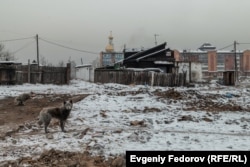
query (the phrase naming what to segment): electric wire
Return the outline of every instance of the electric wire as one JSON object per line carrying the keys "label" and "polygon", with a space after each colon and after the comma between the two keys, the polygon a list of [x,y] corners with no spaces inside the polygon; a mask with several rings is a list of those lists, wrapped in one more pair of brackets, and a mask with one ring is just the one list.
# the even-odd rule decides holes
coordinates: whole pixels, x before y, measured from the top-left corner
{"label": "electric wire", "polygon": [[250,44],[250,43],[236,43],[239,44]]}
{"label": "electric wire", "polygon": [[64,45],[49,41],[39,37],[39,39],[43,41],[57,46],[72,50],[80,52],[88,53],[93,54],[98,54],[100,53],[90,51],[82,50],[70,47]]}
{"label": "electric wire", "polygon": [[9,42],[13,41],[24,40],[34,38],[34,36],[30,37],[16,39],[2,40],[0,40],[0,42]]}
{"label": "electric wire", "polygon": [[222,50],[230,47],[234,45],[235,44],[231,44],[229,45],[228,45],[222,48],[221,48],[217,50]]}
{"label": "electric wire", "polygon": [[25,45],[13,52],[10,53],[13,54],[14,54],[22,50],[31,45],[31,44],[35,42],[36,41],[31,41],[25,44]]}

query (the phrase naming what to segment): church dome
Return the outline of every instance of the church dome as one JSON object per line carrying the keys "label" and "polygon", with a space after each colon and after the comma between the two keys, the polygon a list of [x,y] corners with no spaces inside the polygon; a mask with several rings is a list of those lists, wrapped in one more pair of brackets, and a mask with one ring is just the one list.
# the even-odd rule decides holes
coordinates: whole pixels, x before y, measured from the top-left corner
{"label": "church dome", "polygon": [[105,49],[107,53],[108,52],[113,52],[114,50],[113,46],[110,44],[108,44]]}
{"label": "church dome", "polygon": [[114,48],[113,41],[112,31],[111,31],[109,36],[108,39],[109,37],[109,42],[105,49],[107,53],[108,52],[114,52]]}

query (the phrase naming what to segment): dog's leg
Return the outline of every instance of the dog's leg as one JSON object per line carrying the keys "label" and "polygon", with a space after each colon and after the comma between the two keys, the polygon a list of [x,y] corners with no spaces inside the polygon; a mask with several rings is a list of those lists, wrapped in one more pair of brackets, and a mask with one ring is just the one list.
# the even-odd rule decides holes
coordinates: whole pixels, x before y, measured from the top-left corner
{"label": "dog's leg", "polygon": [[64,121],[62,120],[60,120],[60,125],[62,132],[65,132],[64,127]]}
{"label": "dog's leg", "polygon": [[18,106],[22,106],[22,101],[18,101],[17,104]]}
{"label": "dog's leg", "polygon": [[47,120],[44,121],[45,130],[45,134],[46,133],[50,132],[48,131],[47,128],[50,123],[51,119],[52,118],[48,117]]}

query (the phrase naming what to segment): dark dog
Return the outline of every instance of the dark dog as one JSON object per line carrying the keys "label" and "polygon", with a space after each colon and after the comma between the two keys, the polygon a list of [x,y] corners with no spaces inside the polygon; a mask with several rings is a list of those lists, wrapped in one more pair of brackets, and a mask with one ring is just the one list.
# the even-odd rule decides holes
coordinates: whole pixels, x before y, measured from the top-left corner
{"label": "dark dog", "polygon": [[68,101],[64,101],[62,107],[44,108],[42,109],[40,113],[39,118],[38,124],[40,125],[44,123],[45,131],[45,133],[49,133],[48,132],[47,128],[50,123],[51,119],[54,118],[58,119],[60,121],[60,125],[62,132],[65,132],[64,128],[64,124],[68,117],[70,113],[73,106],[73,104],[72,100]]}

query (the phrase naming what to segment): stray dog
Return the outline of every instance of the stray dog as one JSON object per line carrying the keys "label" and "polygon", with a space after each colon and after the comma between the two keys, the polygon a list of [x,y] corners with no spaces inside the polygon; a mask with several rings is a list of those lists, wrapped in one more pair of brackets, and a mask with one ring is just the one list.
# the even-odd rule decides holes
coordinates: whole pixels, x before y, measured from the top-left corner
{"label": "stray dog", "polygon": [[40,125],[44,123],[45,133],[49,133],[48,132],[47,128],[50,123],[51,119],[54,118],[58,119],[60,121],[60,125],[62,132],[65,132],[64,128],[64,124],[68,117],[70,113],[73,106],[73,104],[72,100],[68,101],[64,101],[62,107],[44,108],[40,111],[39,119],[38,124]]}
{"label": "stray dog", "polygon": [[14,103],[17,105],[21,106],[22,105],[23,106],[25,101],[29,99],[31,99],[31,97],[35,95],[34,94],[33,92],[29,93],[24,93],[18,96],[14,99]]}

